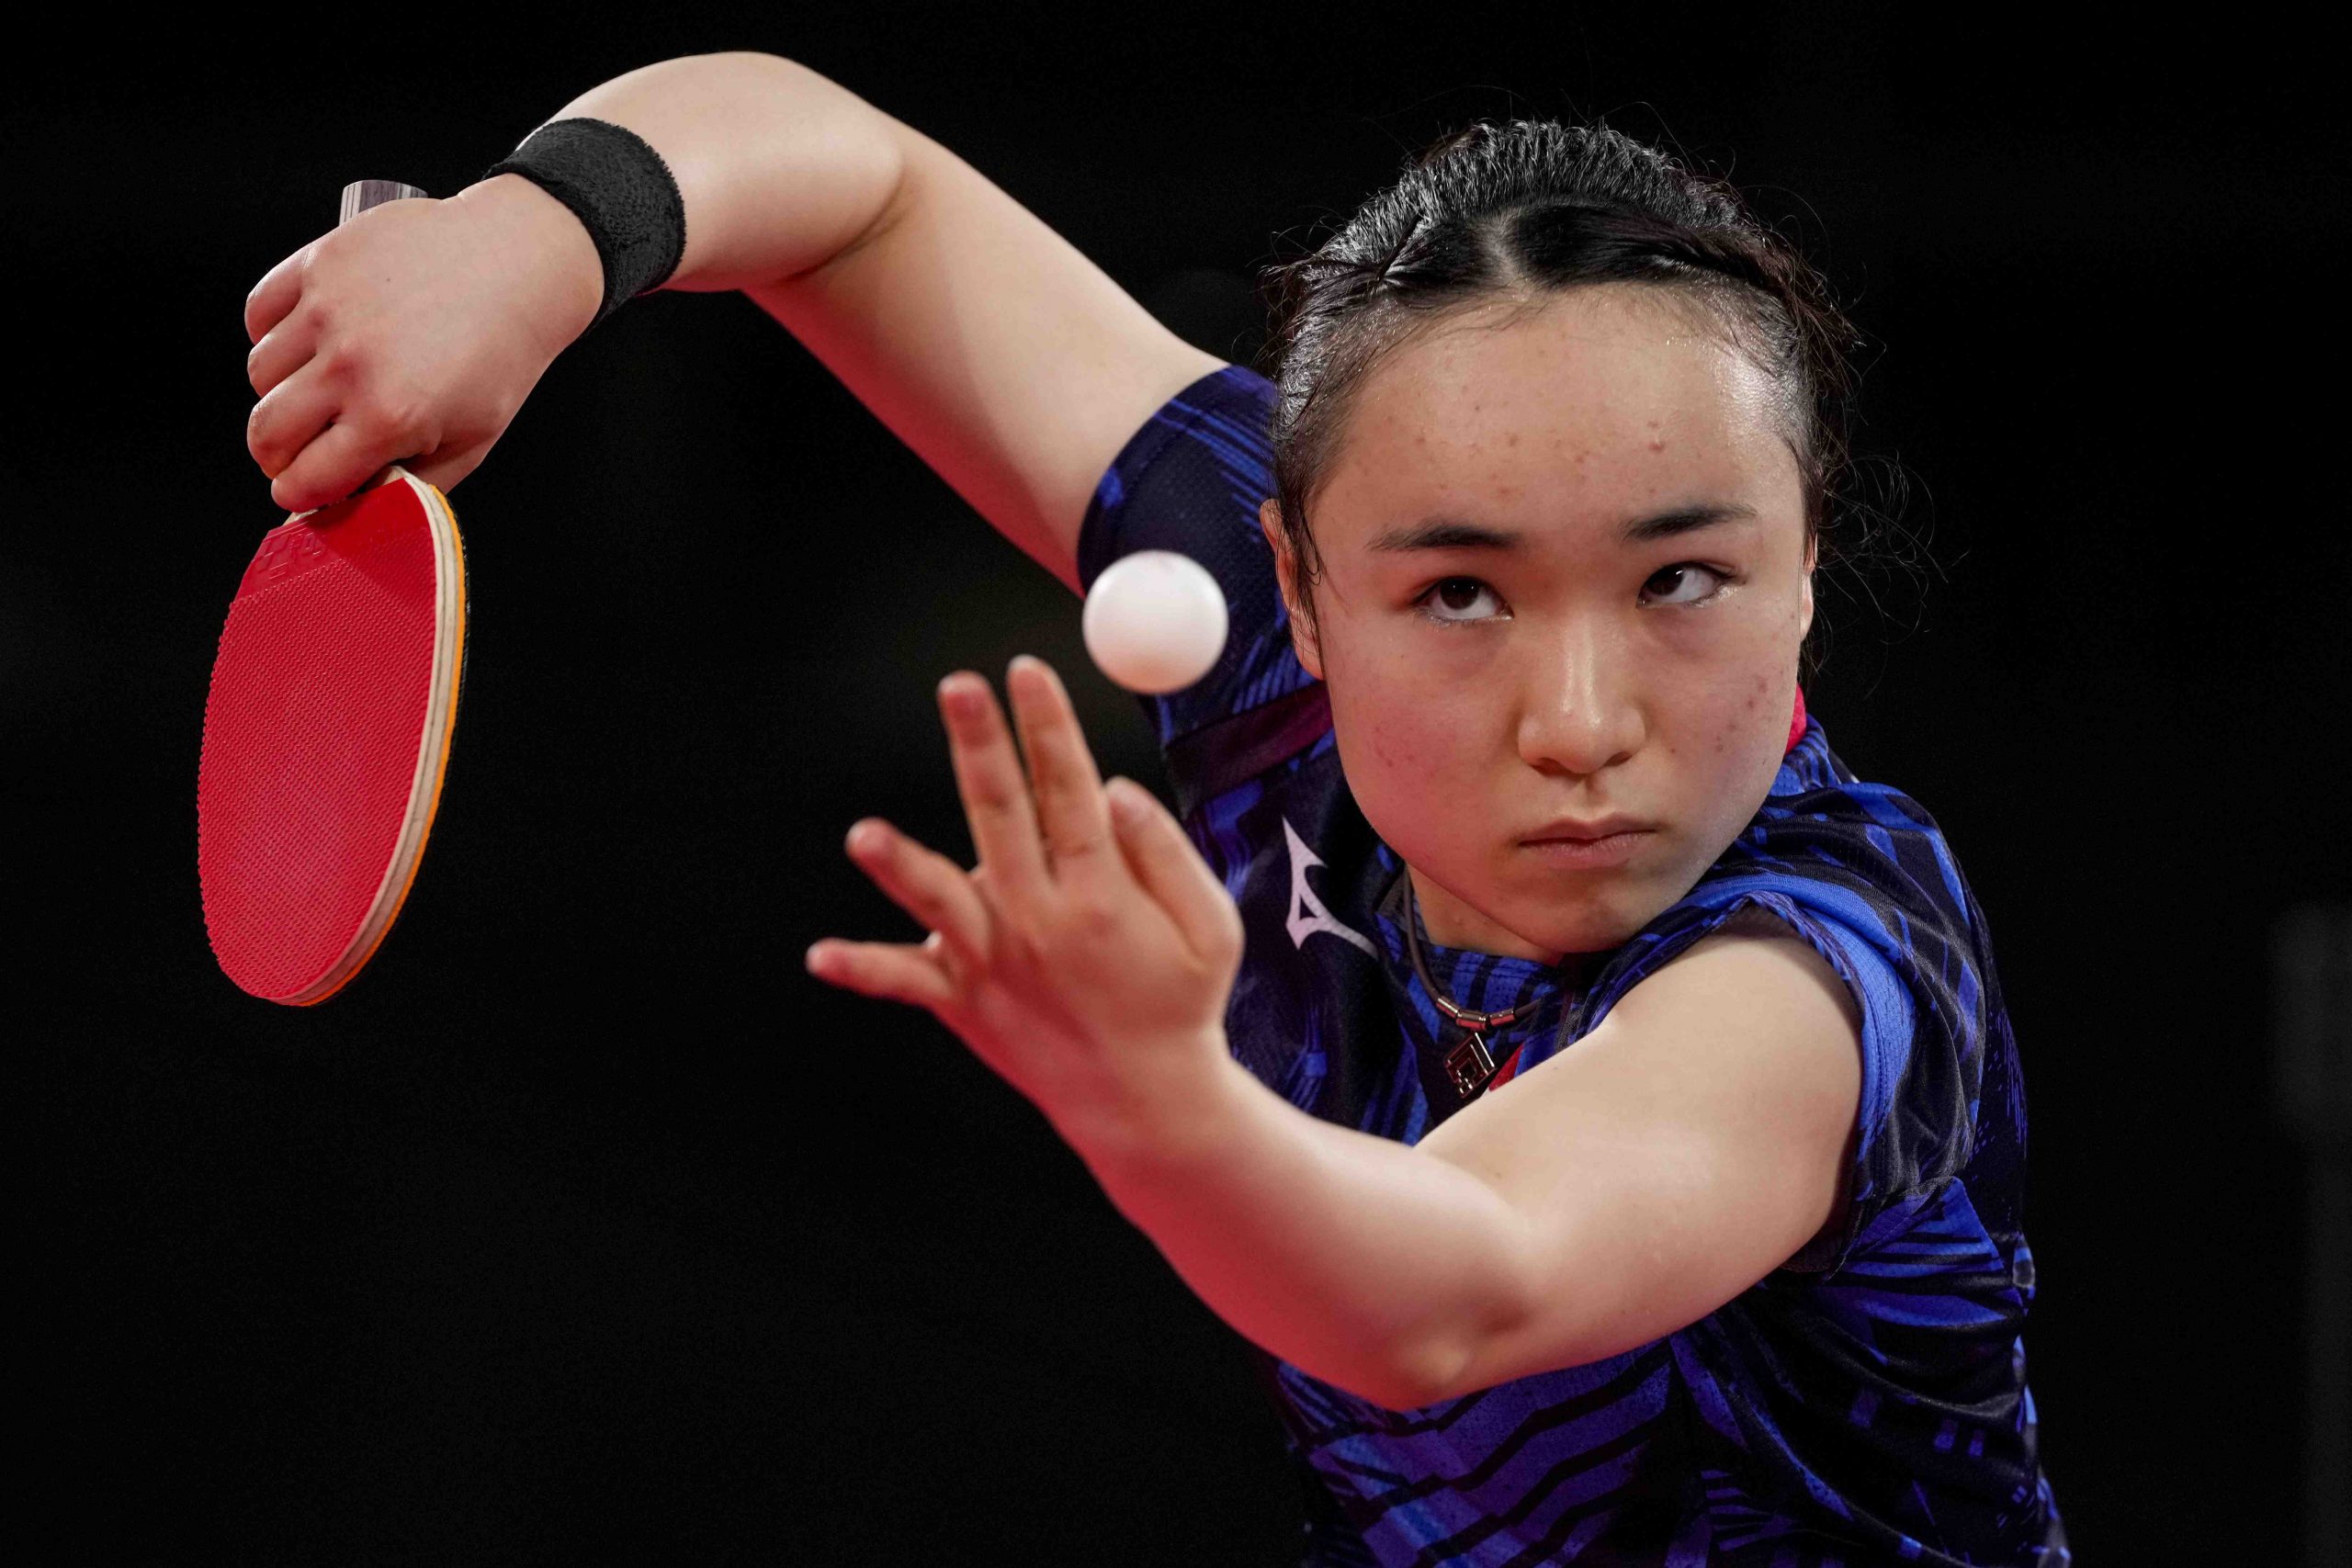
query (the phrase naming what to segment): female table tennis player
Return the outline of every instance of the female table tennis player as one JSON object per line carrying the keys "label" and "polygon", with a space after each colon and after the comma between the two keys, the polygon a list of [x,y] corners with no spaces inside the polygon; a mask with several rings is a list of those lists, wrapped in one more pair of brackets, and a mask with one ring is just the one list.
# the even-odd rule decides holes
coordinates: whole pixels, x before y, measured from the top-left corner
{"label": "female table tennis player", "polygon": [[1273,268],[1277,328],[1263,374],[1188,347],[1058,237],[946,149],[795,62],[728,53],[664,62],[588,92],[459,197],[381,208],[287,259],[254,294],[254,453],[288,509],[335,499],[394,457],[446,489],[479,464],[550,359],[603,314],[645,288],[743,289],[802,341],[996,527],[1076,592],[1133,550],[1180,550],[1213,571],[1233,612],[1227,648],[1197,685],[1148,700],[1182,816],[1124,780],[1103,786],[1058,680],[1035,660],[1010,670],[1011,718],[976,673],[942,682],[943,720],[979,862],[971,871],[868,818],[848,852],[931,934],[920,943],[820,941],[808,965],[823,981],[930,1010],[1038,1107],[1199,1295],[1255,1347],[1314,1496],[1308,1563],[2064,1564],[2070,1557],[2038,1445],[2020,1334],[2036,1286],[2022,1227],[2025,1102],[1984,918],[1934,819],[1898,790],[1856,779],[1800,694],[1851,332],[1815,276],[1733,193],[1617,132],[1544,122],[1474,125],[1428,148],[1309,257]]}

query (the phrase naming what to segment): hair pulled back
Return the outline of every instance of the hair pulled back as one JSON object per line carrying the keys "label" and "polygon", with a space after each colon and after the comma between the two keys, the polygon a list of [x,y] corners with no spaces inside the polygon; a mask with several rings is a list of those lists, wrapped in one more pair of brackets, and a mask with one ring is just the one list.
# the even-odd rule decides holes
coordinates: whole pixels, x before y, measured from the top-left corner
{"label": "hair pulled back", "polygon": [[[1775,382],[1803,482],[1806,547],[1820,541],[1832,491],[1848,467],[1844,416],[1859,338],[1817,273],[1781,237],[1757,220],[1730,184],[1689,171],[1656,149],[1613,130],[1530,119],[1480,120],[1445,135],[1409,159],[1397,183],[1370,198],[1311,254],[1265,267],[1259,283],[1270,304],[1270,333],[1259,365],[1281,393],[1271,434],[1282,530],[1298,567],[1300,598],[1310,634],[1317,630],[1312,586],[1323,574],[1307,508],[1327,477],[1364,378],[1388,354],[1442,316],[1499,299],[1536,308],[1555,292],[1591,283],[1634,282],[1676,291],[1706,307],[1735,344]],[[1803,675],[1811,678],[1815,637],[1807,634]]]}

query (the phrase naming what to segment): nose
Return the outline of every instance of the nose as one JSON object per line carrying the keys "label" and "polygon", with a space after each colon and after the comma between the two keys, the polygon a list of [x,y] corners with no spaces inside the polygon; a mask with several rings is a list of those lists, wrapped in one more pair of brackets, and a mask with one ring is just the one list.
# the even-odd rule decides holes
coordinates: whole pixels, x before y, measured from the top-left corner
{"label": "nose", "polygon": [[1638,747],[1645,727],[1631,664],[1632,652],[1606,627],[1588,617],[1566,622],[1538,637],[1521,638],[1517,649],[1526,660],[1517,673],[1520,696],[1518,742],[1522,760],[1539,770],[1589,775],[1626,758]]}

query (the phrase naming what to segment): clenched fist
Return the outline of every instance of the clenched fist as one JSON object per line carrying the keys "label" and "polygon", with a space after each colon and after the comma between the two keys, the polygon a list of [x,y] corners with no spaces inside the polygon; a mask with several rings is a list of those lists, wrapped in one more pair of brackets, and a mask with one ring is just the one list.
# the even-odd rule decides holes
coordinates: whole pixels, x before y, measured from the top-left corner
{"label": "clenched fist", "polygon": [[272,482],[272,499],[290,513],[339,502],[393,461],[446,491],[471,472],[499,438],[551,361],[593,322],[602,297],[602,266],[585,229],[561,203],[523,177],[507,174],[444,200],[401,199],[372,209],[285,257],[254,288],[245,305],[249,381],[259,398],[248,420],[247,447]]}

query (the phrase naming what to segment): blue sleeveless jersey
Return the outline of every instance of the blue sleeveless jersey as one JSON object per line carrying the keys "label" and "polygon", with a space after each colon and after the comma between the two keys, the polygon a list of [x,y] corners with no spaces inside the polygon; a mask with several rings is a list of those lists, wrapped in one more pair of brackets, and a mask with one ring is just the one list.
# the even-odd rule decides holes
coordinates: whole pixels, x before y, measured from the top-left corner
{"label": "blue sleeveless jersey", "polygon": [[[1930,815],[1897,790],[1856,780],[1809,716],[1754,820],[1685,897],[1611,953],[1570,955],[1562,967],[1419,941],[1433,978],[1463,1007],[1519,1013],[1496,1037],[1493,1092],[1589,1033],[1629,989],[1747,906],[1762,906],[1808,940],[1851,987],[1863,1017],[1860,1136],[1846,1225],[1702,1319],[1643,1347],[1406,1412],[1376,1405],[1255,1349],[1311,1498],[1305,1564],[2067,1564],[2064,1528],[2041,1465],[2021,1334],[2036,1285],[2021,1223],[2027,1111],[1984,916]],[[1143,701],[1190,837],[1242,912],[1248,942],[1226,1022],[1234,1055],[1260,1080],[1313,1116],[1410,1145],[1464,1104],[1443,1059],[1461,1037],[1419,984],[1405,946],[1404,866],[1359,813],[1342,778],[1322,685],[1297,662],[1257,508],[1272,491],[1268,436],[1276,389],[1247,367],[1228,365],[1185,388],[1131,438],[1100,482],[1078,541],[1081,584],[1138,548],[1175,549],[1211,570],[1228,601],[1231,634],[1216,666],[1194,686]]]}

